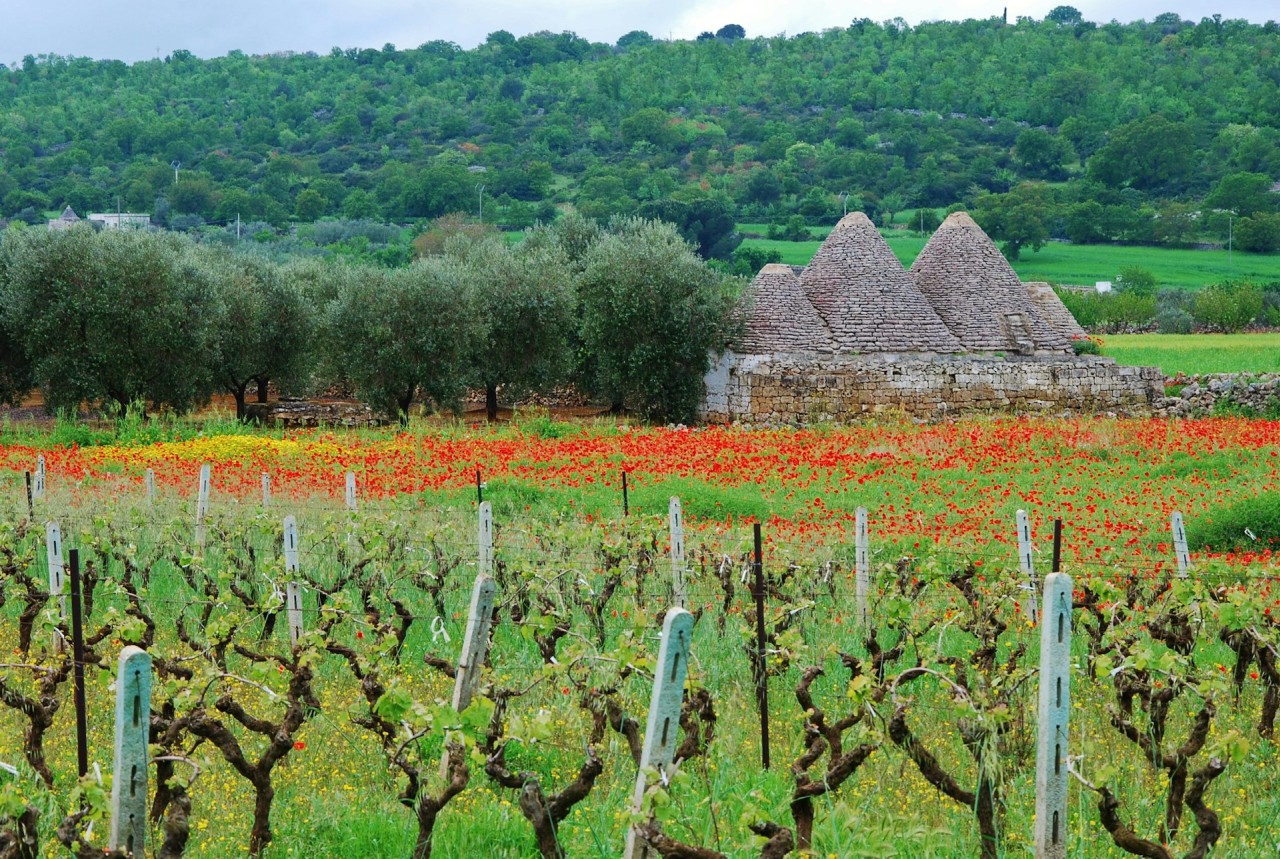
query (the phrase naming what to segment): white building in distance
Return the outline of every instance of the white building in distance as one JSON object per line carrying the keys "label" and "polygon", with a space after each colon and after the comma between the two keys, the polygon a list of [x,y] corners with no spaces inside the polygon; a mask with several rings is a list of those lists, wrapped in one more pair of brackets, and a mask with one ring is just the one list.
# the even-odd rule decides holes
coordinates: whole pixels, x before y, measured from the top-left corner
{"label": "white building in distance", "polygon": [[117,229],[121,228],[142,229],[151,227],[151,215],[146,213],[89,213],[88,220],[93,223],[99,224],[105,229]]}

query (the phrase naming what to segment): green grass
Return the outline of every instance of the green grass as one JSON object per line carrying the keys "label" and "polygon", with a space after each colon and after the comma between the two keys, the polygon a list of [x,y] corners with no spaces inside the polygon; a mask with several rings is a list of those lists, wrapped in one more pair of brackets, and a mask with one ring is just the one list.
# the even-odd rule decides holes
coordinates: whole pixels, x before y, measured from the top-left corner
{"label": "green grass", "polygon": [[[1228,279],[1249,279],[1258,283],[1280,282],[1280,254],[1264,255],[1218,250],[1170,249],[1138,246],[1076,245],[1054,242],[1037,252],[1025,251],[1013,267],[1024,281],[1047,281],[1059,284],[1089,285],[1104,280],[1114,281],[1123,267],[1136,266],[1149,270],[1155,275],[1160,287],[1195,288]],[[806,265],[820,246],[820,239],[810,242],[774,241],[748,238],[742,245],[777,250],[782,253],[784,264]],[[924,239],[917,233],[898,235],[906,230],[889,231],[888,243],[905,266],[909,266],[923,247]],[[742,224],[739,229],[764,235],[766,225]],[[811,228],[815,236],[820,235],[818,228]]]}
{"label": "green grass", "polygon": [[1241,372],[1248,373],[1280,373],[1280,333],[1246,334],[1209,334],[1167,335],[1157,334],[1113,335],[1105,338],[1103,354],[1114,358],[1121,364],[1143,366],[1158,366],[1167,374],[1184,373],[1188,374]]}

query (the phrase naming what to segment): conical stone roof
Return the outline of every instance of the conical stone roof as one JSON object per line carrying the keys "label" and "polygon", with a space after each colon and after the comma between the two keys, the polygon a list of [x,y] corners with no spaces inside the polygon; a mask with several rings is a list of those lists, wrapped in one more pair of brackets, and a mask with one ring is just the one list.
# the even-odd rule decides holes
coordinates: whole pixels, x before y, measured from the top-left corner
{"label": "conical stone roof", "polygon": [[911,274],[920,290],[950,330],[967,349],[982,351],[1008,351],[1023,353],[1070,351],[1069,339],[1044,320],[1017,275],[991,240],[966,212],[957,212],[949,216],[930,239],[911,267]]}
{"label": "conical stone roof", "polygon": [[1032,301],[1044,320],[1069,339],[1085,338],[1088,333],[1080,326],[1051,285],[1045,282],[1027,282],[1025,286]]}
{"label": "conical stone roof", "polygon": [[803,352],[833,352],[831,337],[826,325],[802,290],[799,279],[791,266],[767,263],[754,278],[747,292],[751,302],[746,322],[742,350],[744,354],[765,354]]}
{"label": "conical stone roof", "polygon": [[962,351],[961,343],[948,330],[865,214],[851,213],[843,218],[824,242],[800,277],[804,292],[830,330],[835,347],[841,352],[929,352],[952,353]]}

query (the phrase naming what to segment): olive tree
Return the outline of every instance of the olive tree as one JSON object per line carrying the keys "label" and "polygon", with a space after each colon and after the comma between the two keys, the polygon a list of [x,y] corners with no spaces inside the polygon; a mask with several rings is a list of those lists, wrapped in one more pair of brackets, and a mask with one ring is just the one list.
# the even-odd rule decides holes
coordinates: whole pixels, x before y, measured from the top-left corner
{"label": "olive tree", "polygon": [[337,295],[325,309],[321,336],[326,345],[326,363],[330,377],[348,380],[359,397],[407,425],[412,404],[418,397],[440,406],[454,405],[466,386],[470,344],[485,334],[477,312],[476,292],[463,262],[449,257],[430,257],[404,269],[388,270],[365,266],[335,267],[332,273]]}
{"label": "olive tree", "polygon": [[593,356],[592,391],[616,405],[635,409],[647,417],[660,420],[691,420],[695,415],[711,353],[723,349],[730,340],[735,283],[708,267],[670,224],[636,219],[619,219],[593,244],[585,257],[579,288],[582,346]]}
{"label": "olive tree", "polygon": [[448,252],[465,260],[475,289],[484,334],[471,342],[471,365],[474,381],[486,391],[486,418],[495,420],[498,409],[497,389],[501,384],[510,397],[544,389],[566,378],[571,363],[570,336],[574,326],[574,275],[566,257],[555,245],[538,243],[512,248],[497,238],[478,241],[457,240],[449,245]]}
{"label": "olive tree", "polygon": [[313,313],[299,286],[292,278],[293,269],[281,267],[258,257],[218,253],[209,255],[208,264],[223,310],[218,323],[218,351],[214,372],[216,383],[235,398],[238,419],[246,418],[246,393],[249,385],[256,382],[259,402],[266,402],[267,384],[271,379],[286,385],[300,381],[307,371],[307,353],[313,326]]}
{"label": "olive tree", "polygon": [[207,400],[213,389],[212,370],[217,352],[216,331],[221,313],[206,265],[188,240],[171,234],[111,230],[96,232],[85,226],[65,231],[30,230],[7,233],[0,253],[5,261],[4,315],[15,341],[30,362],[32,375],[50,408],[76,409],[84,401],[124,410],[134,403],[165,405],[180,411]]}

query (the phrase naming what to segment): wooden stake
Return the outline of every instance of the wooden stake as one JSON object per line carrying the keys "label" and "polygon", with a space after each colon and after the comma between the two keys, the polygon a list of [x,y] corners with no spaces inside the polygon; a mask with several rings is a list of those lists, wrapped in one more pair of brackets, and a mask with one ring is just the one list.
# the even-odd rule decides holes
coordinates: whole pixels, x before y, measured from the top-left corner
{"label": "wooden stake", "polygon": [[1041,641],[1038,738],[1037,744],[1036,805],[1034,837],[1036,859],[1066,859],[1068,769],[1067,765],[1070,703],[1070,661],[1072,614],[1072,581],[1068,575],[1055,572],[1046,577],[1044,592],[1045,621],[1041,625]]}
{"label": "wooden stake", "polygon": [[84,777],[88,771],[88,745],[87,710],[84,677],[85,656],[82,617],[82,599],[79,554],[78,550],[72,548],[69,552],[71,596],[71,618],[73,669],[73,697],[76,716],[77,768],[79,777]]}
{"label": "wooden stake", "polygon": [[[641,813],[645,794],[649,786],[648,777],[653,770],[665,782],[672,764],[679,731],[679,720],[687,671],[694,620],[689,612],[679,607],[668,609],[664,619],[662,637],[655,669],[654,682],[638,776],[633,797],[633,813]],[[623,859],[647,859],[656,855],[638,833],[633,825],[628,832]]]}
{"label": "wooden stake", "polygon": [[1038,582],[1035,576],[1029,517],[1025,510],[1019,509],[1016,513],[1016,524],[1019,549],[1018,557],[1025,588],[1024,596],[1020,601],[1023,612],[1033,623],[1037,622],[1038,612]]}
{"label": "wooden stake", "polygon": [[1171,514],[1171,529],[1177,564],[1178,576],[1185,579],[1188,575],[1190,568],[1190,559],[1187,538],[1181,513],[1176,511]]}
{"label": "wooden stake", "polygon": [[685,561],[685,547],[681,504],[678,497],[672,496],[669,502],[669,524],[671,547],[673,601],[675,605],[683,609],[688,609]]}
{"label": "wooden stake", "polygon": [[145,480],[146,496],[148,505],[153,505],[155,498],[155,474],[153,469],[148,468],[145,473]]}
{"label": "wooden stake", "polygon": [[761,760],[763,769],[770,769],[770,746],[768,717],[769,705],[768,696],[767,645],[764,614],[765,600],[761,525],[757,522],[754,526],[754,575],[753,592],[756,610],[756,644],[757,648],[756,675],[756,690],[760,721]]}
{"label": "wooden stake", "polygon": [[629,515],[629,507],[628,478],[627,473],[624,469],[622,472],[622,487],[623,509],[624,517]]}
{"label": "wooden stake", "polygon": [[856,605],[859,621],[864,629],[869,627],[868,598],[870,579],[870,570],[868,540],[868,509],[860,506],[856,510],[855,557],[856,572],[855,589]]}
{"label": "wooden stake", "polygon": [[263,472],[261,476],[262,500],[262,506],[267,509],[270,506],[271,498],[271,478],[269,473]]}
{"label": "wooden stake", "polygon": [[148,746],[150,722],[151,658],[145,651],[135,646],[125,646],[119,656],[116,689],[114,761],[111,802],[112,809],[109,848],[140,857],[146,855],[144,850],[147,825]]}
{"label": "wooden stake", "polygon": [[28,522],[34,522],[33,478],[30,471],[24,471],[26,496],[28,510]]}

